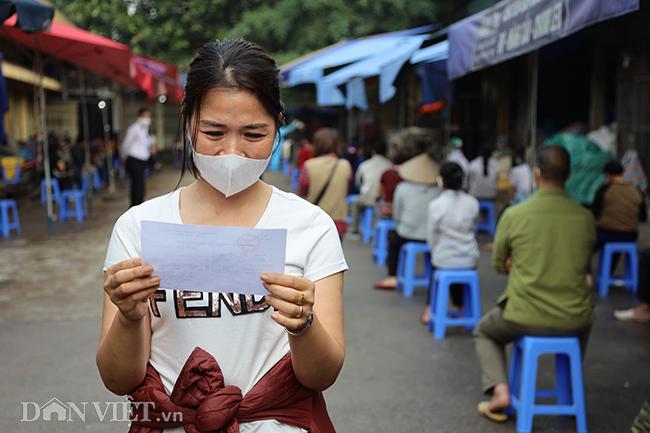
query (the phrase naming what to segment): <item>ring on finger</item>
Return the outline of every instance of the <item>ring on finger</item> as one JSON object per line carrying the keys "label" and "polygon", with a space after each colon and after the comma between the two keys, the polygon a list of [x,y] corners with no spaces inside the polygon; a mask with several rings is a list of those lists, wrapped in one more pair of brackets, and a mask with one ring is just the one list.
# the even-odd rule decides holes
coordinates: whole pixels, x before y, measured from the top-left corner
{"label": "ring on finger", "polygon": [[301,305],[298,307],[300,308],[299,313],[295,316],[293,317],[295,318],[299,318],[303,316],[303,306]]}
{"label": "ring on finger", "polygon": [[300,297],[297,305],[300,306],[302,306],[304,302],[305,297],[304,292],[300,292]]}

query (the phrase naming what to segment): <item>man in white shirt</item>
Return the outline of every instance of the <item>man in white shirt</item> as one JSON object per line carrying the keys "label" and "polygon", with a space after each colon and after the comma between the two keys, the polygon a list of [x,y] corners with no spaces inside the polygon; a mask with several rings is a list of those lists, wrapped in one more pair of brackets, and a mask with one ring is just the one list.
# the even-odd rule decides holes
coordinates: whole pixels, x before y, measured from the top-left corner
{"label": "man in white shirt", "polygon": [[380,190],[380,182],[382,174],[387,170],[393,167],[391,160],[386,157],[387,150],[387,146],[385,142],[380,140],[373,147],[374,152],[371,158],[361,163],[358,168],[355,177],[355,182],[359,189],[359,201],[362,206],[374,206],[379,196]]}
{"label": "man in white shirt", "polygon": [[131,206],[135,206],[140,204],[144,201],[145,189],[145,169],[151,154],[152,143],[149,137],[148,131],[151,123],[151,110],[145,107],[138,110],[138,119],[127,129],[126,134],[121,146],[120,152],[123,160],[126,160],[125,167],[130,179],[131,189],[130,194]]}
{"label": "man in white shirt", "polygon": [[379,140],[373,146],[373,154],[371,158],[361,163],[358,168],[355,175],[355,183],[359,190],[359,200],[356,205],[356,212],[354,212],[354,232],[358,234],[358,228],[359,218],[367,207],[373,207],[377,202],[380,192],[380,183],[382,174],[387,170],[393,167],[391,160],[386,157],[387,147],[385,141]]}

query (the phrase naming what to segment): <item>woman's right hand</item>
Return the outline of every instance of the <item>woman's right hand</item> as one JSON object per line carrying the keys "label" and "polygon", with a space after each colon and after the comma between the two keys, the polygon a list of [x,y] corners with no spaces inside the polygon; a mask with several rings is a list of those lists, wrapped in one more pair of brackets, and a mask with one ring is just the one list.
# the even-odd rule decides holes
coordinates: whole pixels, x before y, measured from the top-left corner
{"label": "woman's right hand", "polygon": [[136,322],[143,318],[147,312],[147,303],[149,296],[159,288],[160,278],[156,276],[152,276],[153,268],[151,265],[142,265],[142,261],[139,257],[120,262],[108,268],[105,274],[104,285],[104,289],[112,302],[119,309],[119,313],[126,319],[130,321]]}

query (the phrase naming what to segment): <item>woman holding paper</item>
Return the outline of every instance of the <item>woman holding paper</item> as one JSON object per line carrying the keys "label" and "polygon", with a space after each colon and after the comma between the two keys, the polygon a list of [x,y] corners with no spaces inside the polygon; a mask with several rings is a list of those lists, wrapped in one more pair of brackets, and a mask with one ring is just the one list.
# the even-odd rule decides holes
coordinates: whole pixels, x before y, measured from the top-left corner
{"label": "woman holding paper", "polygon": [[[318,207],[259,180],[279,139],[278,129],[284,122],[280,97],[277,65],[262,49],[241,39],[205,44],[190,65],[181,115],[185,162],[197,179],[191,184],[127,210],[115,223],[104,266],[104,309],[97,358],[98,369],[107,388],[117,394],[130,394],[136,402],[131,432],[143,432],[152,427],[180,433],[186,423],[201,431],[225,429],[253,433],[280,432],[334,432],[320,392],[334,383],[344,362],[345,348],[343,329],[343,273],[347,268],[334,221]],[[280,228],[288,230],[284,274],[263,274],[259,276],[269,293],[263,297],[246,294],[246,288],[235,288],[234,293],[190,292],[163,285],[153,266],[141,261],[140,230],[142,221],[229,227]],[[152,402],[146,413],[140,410],[145,402]],[[181,422],[169,412],[183,415]]]}

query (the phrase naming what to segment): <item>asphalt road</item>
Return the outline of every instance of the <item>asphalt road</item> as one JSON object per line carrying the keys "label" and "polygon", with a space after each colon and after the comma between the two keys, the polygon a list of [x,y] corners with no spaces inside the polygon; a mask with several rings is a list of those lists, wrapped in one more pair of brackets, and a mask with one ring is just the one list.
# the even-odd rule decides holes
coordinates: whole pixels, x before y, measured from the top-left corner
{"label": "asphalt road", "polygon": [[[97,372],[94,359],[98,336],[102,293],[101,267],[113,222],[127,206],[127,191],[122,184],[117,200],[94,199],[91,218],[82,224],[67,222],[51,237],[47,232],[44,211],[36,201],[20,202],[23,236],[0,243],[0,433],[43,432],[125,432],[129,429],[120,412],[125,400],[104,389]],[[372,283],[385,273],[371,262],[369,248],[354,240],[345,240],[344,248],[351,270],[346,274],[345,297],[347,355],[343,371],[337,383],[325,393],[331,415],[339,433],[393,432],[480,433],[514,432],[514,422],[496,425],[482,419],[475,412],[475,404],[481,400],[479,370],[472,339],[465,330],[451,330],[444,341],[435,341],[418,319],[425,301],[422,289],[410,300],[397,293],[372,290]],[[626,432],[644,401],[650,397],[650,326],[617,323],[612,317],[613,309],[633,305],[634,297],[615,289],[608,299],[597,304],[597,319],[586,355],[585,376],[589,432],[594,433]],[[85,421],[75,413],[70,422],[45,421],[41,419],[34,421],[36,404],[41,406],[53,399],[75,403],[81,412],[86,401]],[[504,286],[506,280],[491,269],[489,252],[483,250],[480,268],[483,311],[490,307]],[[540,417],[535,419],[535,432],[575,432],[573,419],[558,417]],[[177,182],[177,172],[170,169],[149,178],[148,196],[152,197],[170,190]],[[552,361],[544,360],[539,380],[541,385],[553,383]],[[287,187],[286,179],[272,173],[267,179],[281,187]],[[102,423],[93,402],[106,416]]]}

